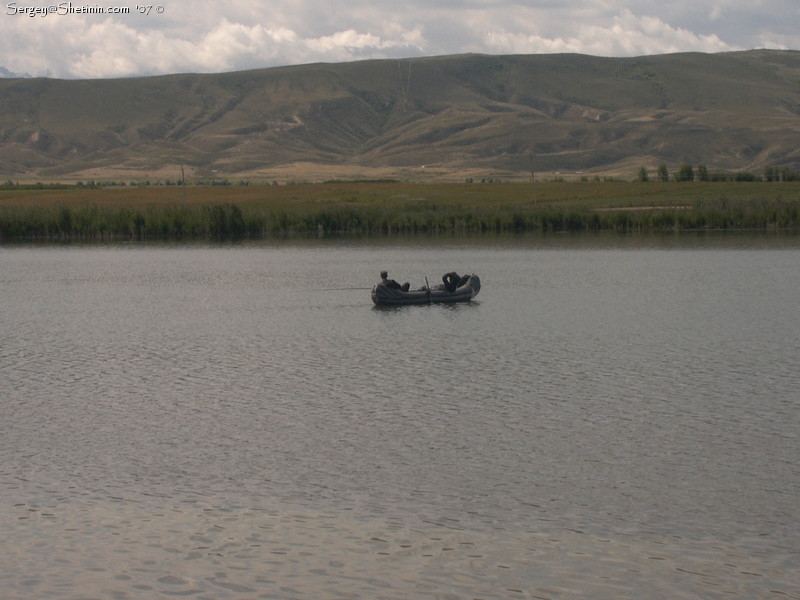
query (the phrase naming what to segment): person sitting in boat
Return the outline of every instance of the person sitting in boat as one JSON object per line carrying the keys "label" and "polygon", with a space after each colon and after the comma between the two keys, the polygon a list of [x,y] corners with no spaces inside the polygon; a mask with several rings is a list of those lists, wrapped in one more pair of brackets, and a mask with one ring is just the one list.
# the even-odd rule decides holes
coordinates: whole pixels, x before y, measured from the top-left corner
{"label": "person sitting in boat", "polygon": [[442,278],[444,285],[446,291],[450,292],[454,292],[457,288],[460,280],[460,276],[454,271],[444,275]]}
{"label": "person sitting in boat", "polygon": [[380,275],[381,277],[381,282],[389,288],[404,291],[408,291],[410,287],[410,283],[407,282],[402,285],[397,282],[393,279],[388,279],[388,271],[381,271]]}

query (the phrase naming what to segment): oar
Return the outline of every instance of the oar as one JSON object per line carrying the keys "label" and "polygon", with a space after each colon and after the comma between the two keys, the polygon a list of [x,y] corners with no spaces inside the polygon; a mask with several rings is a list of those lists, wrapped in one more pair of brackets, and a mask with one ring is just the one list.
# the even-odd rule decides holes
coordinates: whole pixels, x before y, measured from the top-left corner
{"label": "oar", "polygon": [[429,303],[432,303],[432,295],[431,290],[427,277],[425,277],[426,285],[426,286],[428,293]]}

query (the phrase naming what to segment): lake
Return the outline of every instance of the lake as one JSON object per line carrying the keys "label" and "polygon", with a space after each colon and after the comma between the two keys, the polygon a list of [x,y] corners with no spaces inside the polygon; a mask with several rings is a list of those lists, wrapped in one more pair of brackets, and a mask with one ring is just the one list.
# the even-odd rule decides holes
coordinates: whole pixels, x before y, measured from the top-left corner
{"label": "lake", "polygon": [[[799,598],[800,594],[800,318],[800,237],[788,235],[686,234],[632,236],[602,235],[339,239],[208,245],[139,244],[0,247],[0,580],[5,600],[174,598],[563,599]],[[374,308],[368,293],[382,269],[415,287],[452,270],[481,276],[482,291],[471,304]]]}

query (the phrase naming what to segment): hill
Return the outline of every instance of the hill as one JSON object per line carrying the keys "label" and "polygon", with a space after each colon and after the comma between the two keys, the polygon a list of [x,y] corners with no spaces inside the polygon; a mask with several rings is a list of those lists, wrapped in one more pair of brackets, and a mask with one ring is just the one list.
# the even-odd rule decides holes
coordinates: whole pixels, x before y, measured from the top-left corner
{"label": "hill", "polygon": [[297,165],[316,165],[317,173],[398,173],[425,165],[450,173],[501,171],[522,177],[533,166],[537,172],[595,171],[633,177],[639,166],[707,163],[709,170],[759,170],[766,165],[800,169],[800,51],[752,51],[718,54],[680,54],[632,58],[602,58],[579,55],[458,56],[308,65],[219,74],[189,74],[107,80],[0,79],[0,178],[74,179],[88,176],[136,178],[179,172],[181,164],[195,177],[268,177],[298,169]]}

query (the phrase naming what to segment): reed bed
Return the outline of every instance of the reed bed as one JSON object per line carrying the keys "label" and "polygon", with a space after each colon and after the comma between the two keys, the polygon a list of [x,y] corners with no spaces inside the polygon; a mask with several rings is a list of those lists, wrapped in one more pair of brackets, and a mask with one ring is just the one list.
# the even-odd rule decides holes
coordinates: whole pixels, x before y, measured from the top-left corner
{"label": "reed bed", "polygon": [[0,206],[0,240],[101,240],[259,239],[295,235],[350,235],[440,233],[450,232],[475,233],[538,232],[708,230],[800,230],[800,199],[763,198],[739,199],[696,199],[690,206],[600,207],[589,205],[503,205],[487,206],[421,201],[410,201],[386,203],[333,204],[272,207],[256,204],[215,203],[201,204],[173,203],[126,206],[107,204]]}

